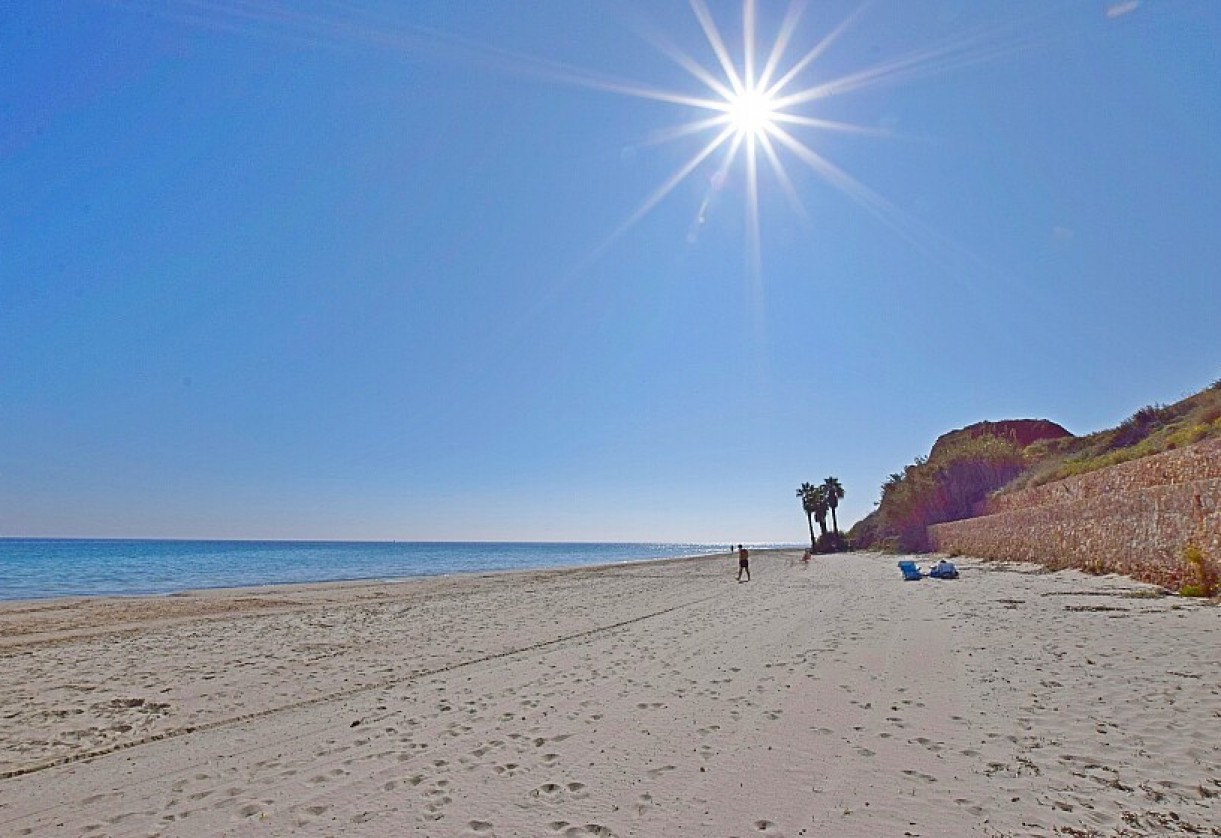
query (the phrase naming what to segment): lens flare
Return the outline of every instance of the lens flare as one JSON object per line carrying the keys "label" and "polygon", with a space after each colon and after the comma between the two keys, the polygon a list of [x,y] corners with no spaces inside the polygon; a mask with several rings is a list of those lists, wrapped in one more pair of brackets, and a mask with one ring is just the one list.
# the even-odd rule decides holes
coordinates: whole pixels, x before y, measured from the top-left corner
{"label": "lens flare", "polygon": [[[867,1],[794,58],[798,29],[809,0],[792,0],[770,41],[757,33],[756,0],[742,0],[739,50],[731,49],[705,0],[688,0],[708,52],[703,63],[676,45],[664,32],[638,27],[639,33],[699,84],[695,91],[678,90],[483,44],[420,25],[403,23],[398,14],[331,0],[318,0],[293,8],[247,0],[107,0],[114,5],[223,32],[290,41],[320,47],[359,45],[420,55],[554,83],[667,104],[698,113],[698,117],[658,132],[634,147],[709,137],[571,272],[576,275],[597,259],[690,177],[701,177],[704,166],[715,166],[708,195],[720,190],[730,172],[740,175],[744,188],[749,268],[757,286],[761,281],[759,189],[777,185],[798,215],[809,218],[787,168],[792,162],[851,200],[909,242],[930,255],[960,250],[918,220],[817,152],[807,138],[816,132],[838,132],[866,136],[891,136],[888,130],[827,119],[811,112],[827,99],[989,62],[1065,36],[1052,17],[1033,29],[1002,27],[962,34],[935,46],[915,50],[841,75],[819,74],[819,61],[863,15]],[[691,229],[704,225],[712,207],[708,197],[701,202]],[[760,183],[760,159],[772,175],[768,184]],[[1132,11],[1136,2],[1115,4],[1120,13]]]}

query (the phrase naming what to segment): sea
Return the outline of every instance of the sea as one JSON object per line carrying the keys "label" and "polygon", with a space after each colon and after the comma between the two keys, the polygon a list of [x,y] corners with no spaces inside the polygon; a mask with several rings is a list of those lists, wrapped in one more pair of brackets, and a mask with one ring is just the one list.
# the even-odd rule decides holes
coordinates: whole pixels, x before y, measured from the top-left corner
{"label": "sea", "polygon": [[729,544],[661,543],[394,542],[249,541],[0,538],[0,600],[28,599],[66,596],[163,595],[189,590],[345,580],[398,579],[443,575],[624,563],[728,552]]}

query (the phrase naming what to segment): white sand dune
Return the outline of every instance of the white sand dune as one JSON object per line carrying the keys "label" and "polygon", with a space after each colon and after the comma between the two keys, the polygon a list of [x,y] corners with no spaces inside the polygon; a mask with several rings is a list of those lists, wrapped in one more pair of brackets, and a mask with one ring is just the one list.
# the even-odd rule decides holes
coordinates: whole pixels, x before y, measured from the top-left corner
{"label": "white sand dune", "polygon": [[753,558],[754,582],[736,585],[731,557],[403,583],[299,586],[150,599],[56,601],[0,605],[0,835],[791,836],[888,836],[1221,834],[1221,617],[1215,607],[1163,596],[1127,580],[960,561],[961,580],[903,583],[892,556],[819,557],[807,568],[779,551]]}

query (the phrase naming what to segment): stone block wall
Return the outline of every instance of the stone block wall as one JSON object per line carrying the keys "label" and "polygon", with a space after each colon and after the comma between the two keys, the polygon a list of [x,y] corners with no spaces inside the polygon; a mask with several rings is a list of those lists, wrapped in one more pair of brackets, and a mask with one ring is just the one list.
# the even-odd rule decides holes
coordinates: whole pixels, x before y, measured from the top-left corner
{"label": "stone block wall", "polygon": [[1211,562],[1221,564],[1221,440],[1210,441],[988,500],[984,516],[930,526],[929,535],[935,550],[994,559],[1037,562],[1054,569],[1073,567],[1091,572],[1115,572],[1176,589],[1185,581],[1184,547],[1189,543],[1200,547]]}

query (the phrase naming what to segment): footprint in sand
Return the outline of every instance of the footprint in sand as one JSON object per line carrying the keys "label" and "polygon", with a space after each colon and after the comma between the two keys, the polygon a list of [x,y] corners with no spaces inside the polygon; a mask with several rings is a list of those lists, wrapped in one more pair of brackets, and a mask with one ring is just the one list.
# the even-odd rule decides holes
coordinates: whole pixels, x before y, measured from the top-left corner
{"label": "footprint in sand", "polygon": [[563,787],[555,783],[546,783],[529,792],[533,796],[551,802],[557,802],[563,795]]}
{"label": "footprint in sand", "polygon": [[973,801],[965,798],[955,798],[954,800],[955,804],[965,807],[968,812],[974,815],[980,815],[984,812],[983,808],[977,805],[974,805]]}

